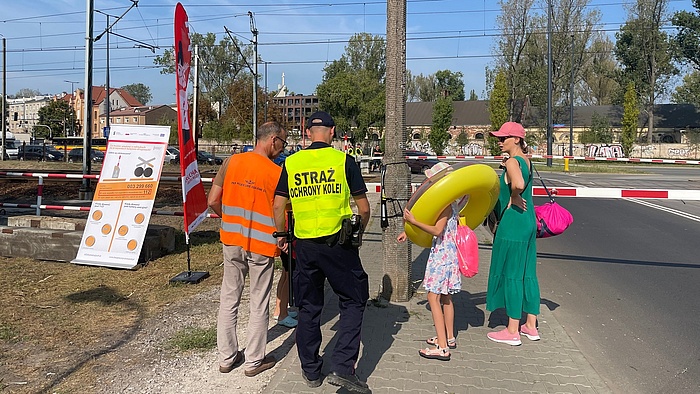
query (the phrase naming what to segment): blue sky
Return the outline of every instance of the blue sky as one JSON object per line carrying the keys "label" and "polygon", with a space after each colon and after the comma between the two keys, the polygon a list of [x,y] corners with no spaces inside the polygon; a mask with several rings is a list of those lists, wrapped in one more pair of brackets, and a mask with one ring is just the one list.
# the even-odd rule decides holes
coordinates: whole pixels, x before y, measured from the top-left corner
{"label": "blue sky", "polygon": [[[310,95],[321,81],[325,64],[341,57],[348,39],[352,34],[362,32],[384,36],[386,28],[386,1],[360,0],[261,0],[253,1],[191,0],[182,2],[189,16],[191,32],[205,33],[214,32],[220,40],[224,35],[224,25],[245,43],[251,40],[249,11],[253,12],[258,31],[259,55],[268,65],[260,64],[261,86],[276,90],[283,74],[289,91]],[[81,0],[23,1],[2,0],[0,16],[0,34],[7,39],[7,94],[13,94],[23,88],[35,89],[45,94],[55,94],[84,86],[86,2]],[[415,74],[429,74],[446,69],[463,72],[466,92],[474,89],[481,98],[485,87],[484,69],[493,62],[492,49],[498,32],[495,28],[495,20],[500,11],[497,1],[475,0],[407,0],[407,67]],[[169,104],[175,101],[175,76],[160,74],[153,64],[154,54],[148,49],[134,47],[134,42],[112,35],[110,39],[110,86],[117,87],[133,83],[142,83],[150,87],[153,97],[151,104]],[[113,28],[114,33],[157,47],[156,55],[173,44],[173,17],[176,0],[140,0],[137,7],[128,12]],[[625,5],[632,0],[592,0],[590,6],[602,12],[602,27],[612,35],[626,19]],[[104,38],[94,44],[94,62],[93,85],[105,84],[106,50]],[[132,4],[131,0],[94,0],[95,9],[118,17]],[[693,10],[691,0],[670,0],[670,10]],[[95,13],[95,36],[106,29],[106,16]]]}

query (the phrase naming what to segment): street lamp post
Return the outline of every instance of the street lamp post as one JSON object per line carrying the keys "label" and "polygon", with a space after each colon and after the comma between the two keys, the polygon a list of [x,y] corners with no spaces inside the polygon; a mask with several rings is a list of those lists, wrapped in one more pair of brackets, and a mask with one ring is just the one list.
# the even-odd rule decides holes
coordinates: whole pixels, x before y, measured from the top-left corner
{"label": "street lamp post", "polygon": [[70,107],[72,111],[71,112],[71,129],[70,127],[71,135],[74,136],[75,134],[75,101],[75,95],[74,84],[80,83],[74,81],[64,80],[64,82],[72,84],[71,85],[71,92]]}
{"label": "street lamp post", "polygon": [[52,130],[50,126],[42,124],[37,124],[32,127],[47,127],[47,128],[49,131],[49,140],[53,139],[52,138]]}
{"label": "street lamp post", "polygon": [[258,31],[255,25],[254,17],[252,12],[248,10],[248,14],[250,18],[250,28],[253,38],[252,42],[254,49],[254,66],[253,75],[254,79],[253,90],[253,115],[252,119],[253,127],[253,141],[257,141],[257,101],[258,79],[258,43],[257,39],[258,35]]}

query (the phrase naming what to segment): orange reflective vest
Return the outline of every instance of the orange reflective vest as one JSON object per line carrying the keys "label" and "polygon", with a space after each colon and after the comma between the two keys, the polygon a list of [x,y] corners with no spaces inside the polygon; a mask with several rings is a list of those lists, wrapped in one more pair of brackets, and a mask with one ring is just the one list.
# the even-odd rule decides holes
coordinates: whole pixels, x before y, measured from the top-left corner
{"label": "orange reflective vest", "polygon": [[274,192],[281,173],[281,168],[275,164],[269,159],[254,152],[247,152],[232,156],[227,167],[223,185],[222,208],[222,216],[220,234],[221,242],[227,245],[237,245],[247,251],[271,257],[279,256],[279,251],[276,240],[271,234],[276,231],[272,206],[274,197]]}

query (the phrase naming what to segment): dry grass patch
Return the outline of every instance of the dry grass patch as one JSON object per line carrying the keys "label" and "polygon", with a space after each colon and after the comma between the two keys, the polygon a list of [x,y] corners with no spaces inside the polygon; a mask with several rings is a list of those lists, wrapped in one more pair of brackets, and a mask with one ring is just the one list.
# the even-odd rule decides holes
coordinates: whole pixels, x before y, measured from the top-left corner
{"label": "dry grass patch", "polygon": [[[47,262],[21,258],[0,258],[0,287],[4,289],[0,297],[3,306],[0,310],[0,391],[23,393],[48,391],[58,387],[91,387],[94,374],[81,369],[88,369],[93,361],[128,342],[140,328],[144,320],[167,306],[219,285],[223,274],[221,248],[216,231],[193,233],[191,255],[192,269],[210,271],[211,277],[196,285],[171,285],[168,280],[186,269],[186,255],[182,242],[178,246],[179,252],[151,262],[146,266],[134,271],[75,265],[69,263]],[[83,381],[70,383],[71,378]]]}

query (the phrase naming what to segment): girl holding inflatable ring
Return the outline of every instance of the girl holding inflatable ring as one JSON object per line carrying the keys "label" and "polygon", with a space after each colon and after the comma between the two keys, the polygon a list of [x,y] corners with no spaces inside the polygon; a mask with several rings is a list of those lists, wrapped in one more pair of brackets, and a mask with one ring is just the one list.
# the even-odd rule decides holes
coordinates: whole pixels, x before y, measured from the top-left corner
{"label": "girl holding inflatable ring", "polygon": [[[537,229],[532,196],[532,166],[529,159],[525,156],[528,150],[525,141],[525,129],[521,124],[514,122],[505,122],[497,132],[490,133],[497,138],[501,150],[509,156],[504,163],[504,170],[500,177],[500,191],[494,211],[500,216],[498,230],[494,236],[486,300],[486,310],[493,311],[500,308],[505,308],[508,319],[507,327],[500,331],[488,333],[488,338],[493,341],[514,346],[521,345],[521,334],[531,340],[539,340],[536,321],[540,306],[540,292],[536,269],[536,233]],[[527,316],[525,324],[520,327],[520,320],[524,312]]]}
{"label": "girl holding inflatable ring", "polygon": [[[427,343],[437,347],[421,349],[418,354],[423,358],[449,361],[451,356],[449,349],[457,348],[454,333],[454,308],[451,295],[461,291],[461,275],[459,269],[455,236],[457,231],[460,203],[455,201],[444,209],[440,214],[435,224],[431,225],[418,221],[408,209],[404,209],[403,216],[404,220],[433,236],[432,244],[426,267],[423,284],[428,293],[428,299],[436,331],[436,336],[428,339]],[[424,173],[430,178],[450,165],[442,162],[435,165]],[[405,231],[397,237],[398,242],[404,242],[408,238]]]}

